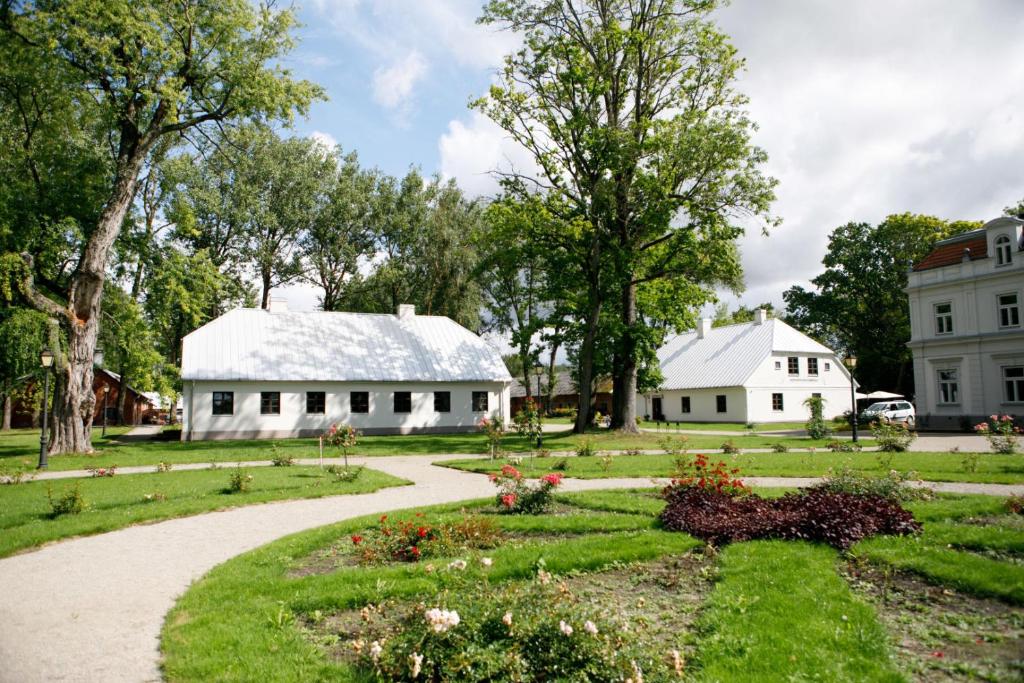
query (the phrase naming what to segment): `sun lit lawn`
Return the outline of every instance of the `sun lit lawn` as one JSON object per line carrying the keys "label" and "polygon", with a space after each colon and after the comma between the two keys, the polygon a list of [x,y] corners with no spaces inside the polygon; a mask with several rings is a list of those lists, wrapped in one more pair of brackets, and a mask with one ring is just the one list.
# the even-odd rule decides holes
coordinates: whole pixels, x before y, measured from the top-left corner
{"label": "sun lit lawn", "polygon": [[688,422],[666,422],[642,421],[640,427],[646,429],[653,429],[670,433],[681,430],[716,431],[725,431],[742,433],[751,431],[755,432],[803,430],[806,424],[802,422],[755,423],[751,430],[743,423]]}
{"label": "sun lit lawn", "polygon": [[[920,664],[900,648],[902,612],[862,595],[863,580],[850,584],[847,559],[828,546],[788,541],[757,541],[733,544],[709,555],[688,535],[658,530],[655,518],[663,505],[652,490],[583,492],[557,496],[563,508],[550,515],[496,516],[490,500],[424,509],[417,525],[457,518],[459,507],[485,515],[514,538],[491,549],[409,563],[366,566],[344,559],[355,552],[348,536],[374,528],[376,517],[367,517],[293,535],[225,563],[194,584],[167,617],[161,638],[167,681],[318,680],[373,680],[369,670],[356,668],[349,653],[360,628],[359,608],[395,600],[413,610],[449,599],[460,612],[480,597],[476,584],[500,585],[533,580],[539,562],[583,603],[637,622],[637,639],[673,623],[671,631],[654,639],[658,656],[677,646],[686,655],[686,680],[729,681],[768,680],[893,681],[910,680]],[[1006,529],[1015,528],[998,497],[946,496],[910,505],[925,525],[922,537],[880,537],[855,546],[852,554],[864,562],[903,569],[965,593],[997,597],[986,609],[1001,620],[988,629],[998,635],[1021,599],[1024,569],[1010,561],[950,550],[936,561],[939,543],[958,541],[948,528],[953,521],[979,550],[1004,549]],[[977,640],[979,653],[967,660],[946,624],[951,614],[934,611],[926,597],[906,606],[934,649],[948,653],[942,667],[988,665],[987,655],[999,651],[999,641]],[[995,515],[989,545],[964,521],[974,515]],[[664,557],[691,563],[693,570],[674,575],[665,573]],[[452,558],[467,558],[470,566],[456,578],[443,568]],[[604,576],[617,577],[611,594],[597,590]],[[491,568],[483,569],[477,558],[484,554],[494,559]],[[1004,657],[1002,673],[1014,665]],[[901,549],[914,561],[903,561]],[[487,680],[509,680],[500,674]]]}
{"label": "sun lit lawn", "polygon": [[[249,490],[242,493],[227,493],[226,488],[235,467],[151,474],[120,475],[69,480],[38,481],[0,487],[0,556],[64,537],[95,534],[139,523],[270,501],[369,492],[382,488],[410,483],[375,470],[363,469],[355,482],[343,482],[317,467],[254,467],[243,471],[252,477]],[[77,487],[87,506],[83,512],[53,518],[47,492],[57,499]]]}
{"label": "sun lit lawn", "polygon": [[[272,459],[275,444],[280,452],[295,458],[315,458],[318,454],[317,440],[311,439],[250,440],[181,442],[177,441],[147,441],[119,443],[111,439],[103,440],[94,438],[96,453],[89,455],[63,455],[50,457],[50,470],[82,469],[90,467],[153,465],[159,462],[185,463],[196,462],[231,462]],[[379,456],[458,453],[482,454],[488,451],[485,436],[479,433],[394,436],[362,436],[350,455]],[[644,433],[637,435],[627,435],[600,429],[582,436],[566,432],[544,434],[544,448],[553,451],[572,451],[585,438],[598,450],[659,449],[665,434]],[[742,449],[764,449],[780,442],[790,448],[825,447],[826,441],[815,441],[802,437],[778,437],[737,434],[736,436],[692,435],[685,437],[689,449],[718,449],[727,440]],[[0,435],[0,463],[25,469],[34,468],[37,459],[38,435],[26,430]],[[502,449],[512,452],[528,452],[532,445],[524,438],[511,433],[502,442]],[[339,457],[341,451],[325,449],[325,457]]]}
{"label": "sun lit lawn", "polygon": [[[829,470],[848,466],[864,474],[882,475],[893,469],[903,472],[914,471],[919,478],[932,481],[956,481],[1013,484],[1024,483],[1024,458],[1018,455],[980,454],[975,472],[966,472],[963,466],[963,454],[920,452],[887,454],[873,453],[834,453],[827,450],[811,453],[743,453],[736,455],[711,455],[712,463],[720,459],[730,467],[740,468],[740,476],[811,477],[827,474]],[[528,476],[540,476],[554,470],[556,462],[564,476],[585,479],[629,477],[668,477],[673,471],[674,457],[667,455],[614,455],[608,460],[602,457],[535,458],[521,457],[517,466]],[[445,466],[482,473],[497,472],[508,459],[490,460],[475,459],[446,461]]]}

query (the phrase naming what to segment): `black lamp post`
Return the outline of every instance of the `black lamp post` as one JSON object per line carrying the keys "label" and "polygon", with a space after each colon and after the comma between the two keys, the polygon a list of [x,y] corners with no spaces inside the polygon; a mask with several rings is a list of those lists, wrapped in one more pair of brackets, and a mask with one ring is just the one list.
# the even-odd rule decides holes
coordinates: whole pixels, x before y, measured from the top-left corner
{"label": "black lamp post", "polygon": [[108,402],[110,391],[110,385],[104,385],[103,390],[103,422],[101,436],[105,438],[107,430]]}
{"label": "black lamp post", "polygon": [[48,466],[47,454],[48,438],[48,399],[50,368],[53,362],[54,355],[48,348],[44,348],[40,355],[40,360],[44,373],[44,394],[42,406],[42,417],[38,469],[46,469]]}
{"label": "black lamp post", "polygon": [[542,448],[542,439],[543,429],[542,425],[543,407],[541,396],[541,379],[543,372],[543,368],[540,364],[534,367],[534,371],[537,377],[537,402],[538,426],[540,430],[538,434],[536,445],[538,449]]}
{"label": "black lamp post", "polygon": [[848,356],[843,362],[850,372],[851,388],[851,407],[852,411],[851,415],[852,437],[853,442],[858,442],[858,428],[859,416],[857,408],[855,393],[855,383],[853,375],[853,371],[856,366],[856,358],[852,356]]}

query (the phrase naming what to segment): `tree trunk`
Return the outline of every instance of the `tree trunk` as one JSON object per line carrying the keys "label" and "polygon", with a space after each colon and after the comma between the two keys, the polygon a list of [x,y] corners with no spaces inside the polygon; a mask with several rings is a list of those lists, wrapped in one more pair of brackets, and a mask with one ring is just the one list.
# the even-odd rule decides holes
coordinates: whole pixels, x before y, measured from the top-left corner
{"label": "tree trunk", "polygon": [[639,430],[636,420],[636,393],[638,373],[636,339],[634,334],[637,322],[636,285],[630,281],[623,286],[623,331],[620,362],[621,366],[621,381],[616,389],[622,393],[615,403],[620,412],[617,416],[618,428],[627,433],[639,434]]}
{"label": "tree trunk", "polygon": [[67,354],[58,367],[53,419],[53,433],[49,450],[51,454],[92,452],[91,434],[95,405],[93,386],[93,362],[99,327],[101,299],[110,252],[123,224],[135,193],[138,176],[147,151],[138,141],[126,140],[127,133],[122,131],[122,142],[111,196],[101,213],[95,229],[90,237],[78,266],[71,278],[68,300],[68,308],[64,311],[67,335]]}
{"label": "tree trunk", "polygon": [[267,311],[270,307],[271,276],[271,275],[268,271],[262,274],[262,297],[261,308]]}
{"label": "tree trunk", "polygon": [[119,369],[119,379],[117,399],[117,418],[118,424],[125,424],[125,405],[127,389],[127,379],[126,370],[123,363]]}
{"label": "tree trunk", "polygon": [[2,407],[3,412],[2,425],[0,425],[0,430],[5,431],[9,431],[11,428],[11,423],[13,404],[10,394],[6,394],[3,396]]}
{"label": "tree trunk", "polygon": [[550,414],[556,389],[557,382],[556,371],[556,357],[561,342],[553,341],[551,346],[547,377],[548,384],[546,388],[546,412]]}

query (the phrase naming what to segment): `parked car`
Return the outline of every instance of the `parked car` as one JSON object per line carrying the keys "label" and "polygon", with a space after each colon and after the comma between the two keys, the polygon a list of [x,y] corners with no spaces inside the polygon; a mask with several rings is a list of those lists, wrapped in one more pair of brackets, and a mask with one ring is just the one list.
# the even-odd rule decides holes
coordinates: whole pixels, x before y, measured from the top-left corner
{"label": "parked car", "polygon": [[860,413],[860,419],[861,423],[868,423],[872,421],[879,420],[904,423],[908,426],[914,426],[916,415],[914,407],[910,402],[903,400],[874,402]]}

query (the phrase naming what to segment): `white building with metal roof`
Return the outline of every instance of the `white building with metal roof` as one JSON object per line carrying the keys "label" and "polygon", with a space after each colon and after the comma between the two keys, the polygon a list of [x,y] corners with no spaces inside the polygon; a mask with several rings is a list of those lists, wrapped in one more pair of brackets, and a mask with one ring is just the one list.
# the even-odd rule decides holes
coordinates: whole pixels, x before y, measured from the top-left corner
{"label": "white building with metal roof", "polygon": [[470,431],[486,416],[509,421],[509,387],[512,380],[497,350],[467,329],[446,317],[416,315],[413,306],[402,305],[396,315],[328,312],[290,312],[271,306],[272,310],[234,309],[184,337],[182,355],[183,405],[183,439],[272,438],[321,435],[332,423],[350,424],[366,434]]}
{"label": "white building with metal roof", "polygon": [[779,320],[768,318],[766,310],[759,310],[753,322],[713,328],[711,319],[701,319],[697,330],[672,337],[657,353],[663,378],[658,390],[637,396],[638,413],[659,421],[764,423],[807,420],[809,413],[804,401],[816,393],[824,399],[824,415],[828,420],[851,409],[850,375],[833,351]]}

